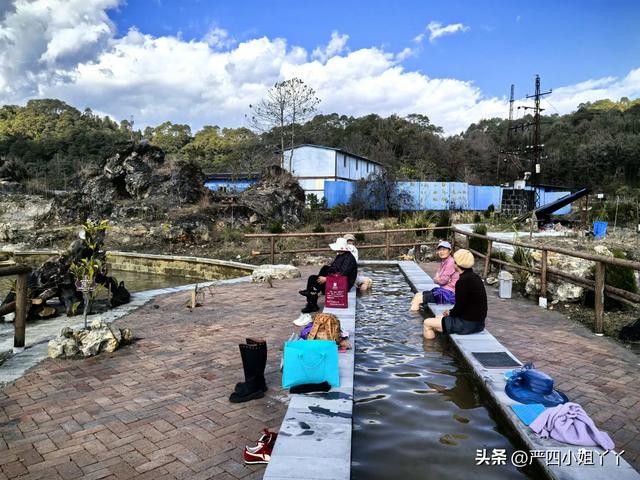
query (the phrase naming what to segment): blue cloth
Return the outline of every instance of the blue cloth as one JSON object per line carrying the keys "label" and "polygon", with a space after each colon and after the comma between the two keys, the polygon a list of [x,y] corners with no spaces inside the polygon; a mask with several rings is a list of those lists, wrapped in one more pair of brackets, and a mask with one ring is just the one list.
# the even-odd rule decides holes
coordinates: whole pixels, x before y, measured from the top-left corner
{"label": "blue cloth", "polygon": [[282,387],[287,389],[293,386],[307,384],[317,384],[327,381],[332,387],[339,387],[338,347],[335,341],[329,340],[300,340],[286,342],[284,348],[284,362],[282,380]]}
{"label": "blue cloth", "polygon": [[512,405],[511,408],[518,417],[525,425],[529,426],[539,415],[545,411],[544,405],[537,403],[536,404],[516,405]]}
{"label": "blue cloth", "polygon": [[441,287],[437,287],[429,291],[423,292],[423,304],[426,308],[426,304],[430,303],[443,304],[455,304],[455,293],[447,289]]}

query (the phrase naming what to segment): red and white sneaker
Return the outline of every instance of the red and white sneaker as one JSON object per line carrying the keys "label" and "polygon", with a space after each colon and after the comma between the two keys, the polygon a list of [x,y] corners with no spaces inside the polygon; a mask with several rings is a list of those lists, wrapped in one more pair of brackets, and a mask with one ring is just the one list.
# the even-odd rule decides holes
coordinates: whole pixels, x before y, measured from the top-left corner
{"label": "red and white sneaker", "polygon": [[248,450],[253,452],[258,450],[260,446],[267,444],[273,446],[277,438],[278,433],[272,432],[265,428],[261,434],[261,435],[257,442],[256,446],[252,447],[246,446]]}
{"label": "red and white sneaker", "polygon": [[250,464],[268,463],[269,462],[272,450],[277,438],[278,433],[269,431],[268,429],[264,429],[258,441],[256,446],[252,447],[246,446],[244,450],[244,459],[245,463]]}
{"label": "red and white sneaker", "polygon": [[265,464],[269,463],[271,456],[273,446],[268,444],[260,444],[255,447],[245,447],[244,452],[244,460],[245,464]]}

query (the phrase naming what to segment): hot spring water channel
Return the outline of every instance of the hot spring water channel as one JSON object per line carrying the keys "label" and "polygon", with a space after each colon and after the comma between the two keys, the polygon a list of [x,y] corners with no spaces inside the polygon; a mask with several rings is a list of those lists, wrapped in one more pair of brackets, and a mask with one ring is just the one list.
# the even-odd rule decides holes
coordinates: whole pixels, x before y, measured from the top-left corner
{"label": "hot spring water channel", "polygon": [[[422,336],[422,316],[408,311],[413,292],[398,269],[368,267],[364,273],[375,281],[372,292],[359,297],[356,314],[357,324],[355,362],[352,451],[352,479],[456,479],[533,478],[533,474],[516,469],[509,461],[512,452],[517,450],[480,399],[480,394],[470,371],[449,339],[441,337],[425,341]],[[484,448],[490,458],[494,449],[506,450],[506,465],[476,465],[476,452]]]}

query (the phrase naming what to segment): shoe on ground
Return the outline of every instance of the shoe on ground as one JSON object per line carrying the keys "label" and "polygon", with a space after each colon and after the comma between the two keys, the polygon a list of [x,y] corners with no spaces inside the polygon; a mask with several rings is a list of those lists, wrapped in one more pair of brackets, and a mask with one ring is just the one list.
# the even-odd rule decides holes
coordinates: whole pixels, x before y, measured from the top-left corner
{"label": "shoe on ground", "polygon": [[273,446],[268,444],[262,444],[255,450],[248,447],[245,447],[243,456],[245,464],[268,464],[270,460]]}
{"label": "shoe on ground", "polygon": [[252,447],[246,446],[246,450],[250,452],[250,453],[254,453],[258,452],[263,445],[269,445],[273,448],[275,444],[278,434],[277,432],[272,432],[265,428],[261,434],[260,438],[258,440],[256,446]]}
{"label": "shoe on ground", "polygon": [[303,290],[299,290],[298,293],[303,296],[306,297],[308,295],[308,291],[305,289]]}

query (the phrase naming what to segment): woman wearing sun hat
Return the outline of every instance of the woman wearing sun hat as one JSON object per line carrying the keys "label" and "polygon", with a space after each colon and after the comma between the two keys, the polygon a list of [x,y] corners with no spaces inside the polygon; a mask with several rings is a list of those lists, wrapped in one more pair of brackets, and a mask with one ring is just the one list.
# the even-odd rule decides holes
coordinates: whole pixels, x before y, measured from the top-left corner
{"label": "woman wearing sun hat", "polygon": [[451,253],[451,244],[447,241],[439,241],[437,248],[437,254],[441,261],[438,271],[433,281],[439,286],[429,291],[420,292],[416,293],[411,303],[411,310],[415,311],[419,310],[421,304],[425,306],[429,303],[444,304],[455,304],[455,287],[459,274],[455,267],[455,263]]}
{"label": "woman wearing sun hat", "polygon": [[319,310],[317,303],[319,294],[324,292],[325,285],[327,276],[333,274],[339,274],[347,277],[349,291],[353,286],[357,277],[357,262],[350,250],[346,238],[339,238],[334,242],[328,246],[337,253],[336,257],[330,265],[326,265],[321,268],[319,274],[308,276],[307,289],[298,292],[307,298],[307,303],[301,311],[304,313],[311,313]]}
{"label": "woman wearing sun hat", "polygon": [[456,302],[453,309],[445,312],[440,316],[424,320],[423,327],[423,334],[426,339],[433,339],[438,331],[447,334],[472,334],[484,330],[487,311],[487,298],[483,281],[472,269],[475,260],[471,252],[467,250],[462,249],[455,252],[453,256],[455,267],[460,275],[455,287]]}

